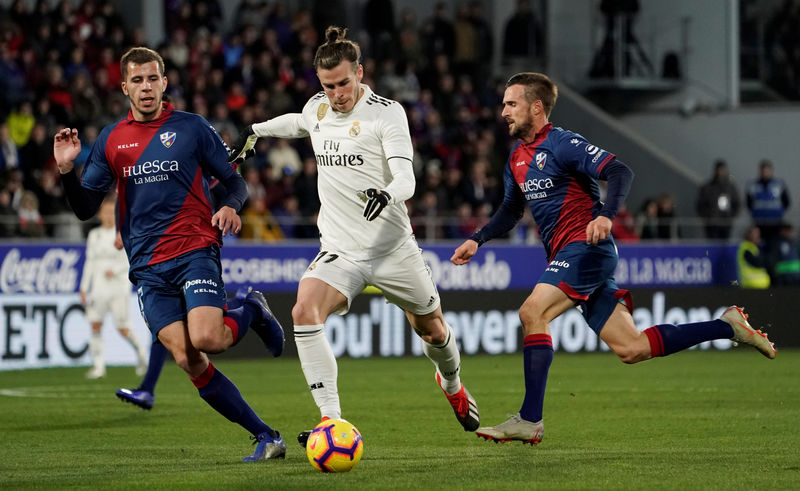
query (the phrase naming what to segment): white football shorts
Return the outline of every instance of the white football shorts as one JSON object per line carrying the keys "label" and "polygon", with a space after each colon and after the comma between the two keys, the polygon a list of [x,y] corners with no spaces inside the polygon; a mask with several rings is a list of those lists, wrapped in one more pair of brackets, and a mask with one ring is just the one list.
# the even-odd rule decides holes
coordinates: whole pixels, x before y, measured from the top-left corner
{"label": "white football shorts", "polygon": [[400,247],[387,255],[363,261],[350,259],[344,251],[322,249],[300,279],[316,278],[334,287],[347,298],[347,305],[334,313],[342,315],[348,312],[353,299],[369,285],[379,288],[388,302],[393,303],[405,311],[417,315],[423,315],[433,312],[440,304],[440,298],[429,267],[423,259],[422,252],[413,236],[409,236],[408,240]]}
{"label": "white football shorts", "polygon": [[129,312],[131,297],[127,284],[125,289],[111,289],[101,292],[92,292],[87,300],[86,311],[87,320],[91,323],[99,322],[102,323],[107,313],[111,313],[116,328],[130,328],[130,317]]}

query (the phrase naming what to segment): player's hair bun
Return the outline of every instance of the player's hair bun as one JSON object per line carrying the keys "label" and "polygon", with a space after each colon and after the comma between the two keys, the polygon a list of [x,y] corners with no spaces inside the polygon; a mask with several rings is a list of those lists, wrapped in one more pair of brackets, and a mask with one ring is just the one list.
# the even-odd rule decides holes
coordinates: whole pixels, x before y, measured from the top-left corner
{"label": "player's hair bun", "polygon": [[325,32],[326,44],[332,44],[345,38],[347,32],[347,28],[342,28],[335,26],[329,26]]}

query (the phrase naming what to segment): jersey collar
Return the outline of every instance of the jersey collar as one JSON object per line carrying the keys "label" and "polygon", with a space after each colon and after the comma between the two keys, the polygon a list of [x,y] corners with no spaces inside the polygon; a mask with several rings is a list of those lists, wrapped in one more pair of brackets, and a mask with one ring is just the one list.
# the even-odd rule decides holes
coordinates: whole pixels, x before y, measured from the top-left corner
{"label": "jersey collar", "polygon": [[548,122],[542,129],[535,134],[534,139],[530,143],[526,143],[520,140],[523,146],[536,146],[540,144],[547,136],[553,126],[551,122]]}
{"label": "jersey collar", "polygon": [[162,111],[158,118],[148,121],[138,121],[134,119],[132,112],[133,111],[129,109],[125,122],[129,124],[136,122],[143,124],[157,124],[162,122],[169,118],[174,110],[173,105],[169,102],[162,102]]}

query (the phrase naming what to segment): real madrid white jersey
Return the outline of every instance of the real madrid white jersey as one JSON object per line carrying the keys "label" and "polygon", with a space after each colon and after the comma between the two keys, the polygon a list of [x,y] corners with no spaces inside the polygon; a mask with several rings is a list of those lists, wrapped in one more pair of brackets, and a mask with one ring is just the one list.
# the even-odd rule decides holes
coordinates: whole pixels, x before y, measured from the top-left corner
{"label": "real madrid white jersey", "polygon": [[386,189],[393,179],[389,166],[389,160],[399,159],[411,169],[413,150],[405,111],[399,103],[377,95],[366,85],[362,84],[363,94],[350,113],[339,113],[332,110],[325,92],[318,93],[307,102],[301,113],[287,114],[252,126],[256,135],[284,138],[297,138],[310,136],[318,167],[318,189],[321,206],[318,222],[323,250],[327,247],[348,253],[353,259],[364,260],[385,255],[400,247],[412,233],[410,222],[404,201],[412,196],[393,196],[393,200],[374,221],[368,222],[363,216],[364,203],[357,193],[369,188]]}
{"label": "real madrid white jersey", "polygon": [[[127,276],[129,265],[125,249],[117,249],[114,245],[116,234],[116,227],[105,227],[101,226],[91,230],[88,235],[86,245],[86,256],[80,286],[80,290],[96,296],[113,295],[118,295],[120,291],[130,291],[130,285]],[[107,277],[106,272],[110,270],[114,272],[113,276]]]}

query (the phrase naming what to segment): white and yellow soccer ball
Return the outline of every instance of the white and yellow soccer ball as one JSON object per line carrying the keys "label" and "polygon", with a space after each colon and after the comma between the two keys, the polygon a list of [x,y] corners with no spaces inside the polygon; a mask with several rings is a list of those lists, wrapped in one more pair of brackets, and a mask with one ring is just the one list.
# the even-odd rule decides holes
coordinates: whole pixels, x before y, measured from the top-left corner
{"label": "white and yellow soccer ball", "polygon": [[343,419],[329,419],[322,422],[313,429],[307,441],[306,448],[307,457],[312,466],[322,472],[347,472],[356,466],[362,457],[364,446],[362,436],[355,426]]}

